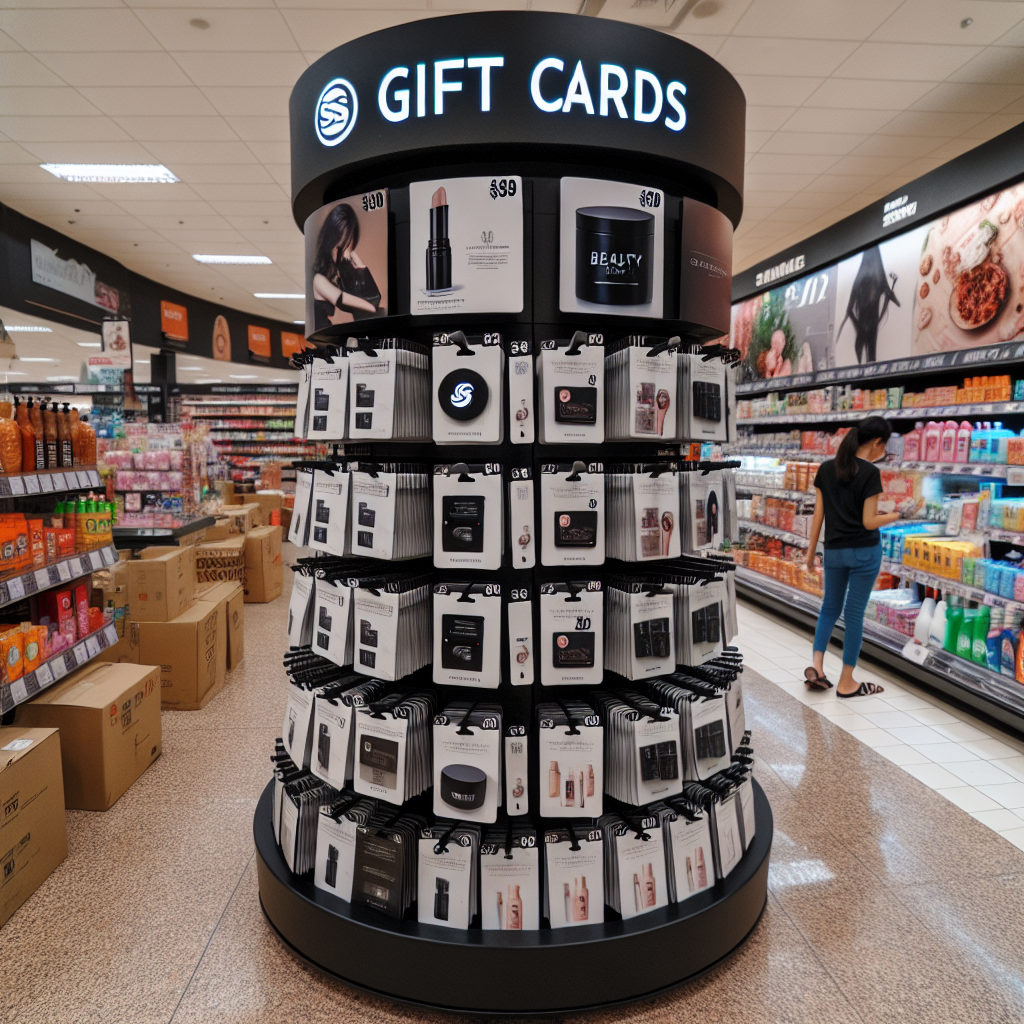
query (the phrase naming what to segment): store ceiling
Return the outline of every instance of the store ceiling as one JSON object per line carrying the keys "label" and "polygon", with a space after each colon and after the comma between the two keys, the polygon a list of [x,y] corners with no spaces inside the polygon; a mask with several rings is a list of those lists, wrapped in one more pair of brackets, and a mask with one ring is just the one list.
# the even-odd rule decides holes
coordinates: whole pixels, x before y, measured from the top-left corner
{"label": "store ceiling", "polygon": [[[300,300],[255,300],[253,292],[302,292],[303,253],[289,205],[288,96],[298,74],[326,51],[369,32],[414,19],[471,10],[534,9],[576,12],[648,25],[678,35],[718,59],[738,78],[748,97],[745,213],[736,235],[735,266],[741,270],[1024,120],[1024,3],[1017,0],[425,0],[219,0],[203,5],[177,0],[4,0],[0,4],[0,201],[112,256],[141,273],[190,293],[264,315],[296,320],[304,315]],[[182,181],[169,185],[86,185],[58,181],[38,166],[42,162],[165,163]],[[259,267],[202,266],[191,259],[191,253],[266,254],[274,265]]]}

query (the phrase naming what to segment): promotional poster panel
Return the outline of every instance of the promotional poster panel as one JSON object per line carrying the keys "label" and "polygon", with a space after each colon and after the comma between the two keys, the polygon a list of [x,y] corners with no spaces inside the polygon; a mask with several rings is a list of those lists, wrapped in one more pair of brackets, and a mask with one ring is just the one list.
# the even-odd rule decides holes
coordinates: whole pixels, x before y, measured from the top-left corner
{"label": "promotional poster panel", "polygon": [[212,336],[212,343],[214,360],[231,361],[231,341],[230,328],[226,317],[221,313],[215,318]]}
{"label": "promotional poster panel", "polygon": [[786,377],[793,374],[814,372],[835,366],[833,336],[836,313],[836,266],[831,266],[733,306],[729,347],[741,350],[741,381]]}
{"label": "promotional poster panel", "polygon": [[260,360],[269,360],[271,356],[271,333],[269,328],[253,325],[248,325],[248,349],[251,357]]}
{"label": "promotional poster panel", "polygon": [[563,177],[560,183],[560,274],[559,307],[562,312],[604,313],[656,318],[663,316],[664,234],[664,195],[661,191],[626,183],[585,178]]}
{"label": "promotional poster panel", "polygon": [[410,314],[521,312],[524,304],[522,179],[517,176],[482,176],[413,182],[409,186],[410,227]]}
{"label": "promotional poster panel", "polygon": [[307,336],[332,325],[388,315],[388,224],[389,192],[385,189],[352,196],[329,204],[309,215],[304,226],[306,280],[306,315],[305,328]]}
{"label": "promotional poster panel", "polygon": [[916,355],[1004,343],[1024,337],[1024,182],[960,209],[929,225],[914,271],[915,284],[912,353]]}
{"label": "promotional poster panel", "polygon": [[845,366],[904,358],[910,355],[915,292],[922,248],[929,226],[923,225],[915,229],[870,247],[839,263],[836,304],[835,365]]}

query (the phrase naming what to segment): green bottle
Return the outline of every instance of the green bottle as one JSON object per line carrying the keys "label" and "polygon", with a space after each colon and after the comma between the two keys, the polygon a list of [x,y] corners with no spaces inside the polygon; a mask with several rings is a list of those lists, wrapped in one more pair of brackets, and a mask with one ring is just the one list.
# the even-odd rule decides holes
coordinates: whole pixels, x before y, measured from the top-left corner
{"label": "green bottle", "polygon": [[975,617],[971,653],[971,660],[978,664],[985,666],[987,662],[987,636],[989,631],[991,614],[988,605],[978,608]]}
{"label": "green bottle", "polygon": [[957,653],[957,642],[964,623],[964,610],[960,598],[950,595],[946,613],[946,629],[943,649],[950,653]]}
{"label": "green bottle", "polygon": [[974,632],[974,625],[977,615],[977,609],[965,609],[963,620],[956,642],[955,654],[966,660],[971,660]]}

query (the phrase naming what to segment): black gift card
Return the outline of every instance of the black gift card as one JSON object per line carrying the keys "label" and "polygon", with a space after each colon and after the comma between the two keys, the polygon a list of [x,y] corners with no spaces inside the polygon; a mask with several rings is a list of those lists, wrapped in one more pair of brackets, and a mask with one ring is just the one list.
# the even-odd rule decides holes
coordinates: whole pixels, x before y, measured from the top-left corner
{"label": "black gift card", "polygon": [[716,604],[695,610],[691,615],[691,625],[692,639],[694,643],[718,643],[721,635],[720,606]]}
{"label": "black gift card", "polygon": [[555,511],[554,516],[554,547],[571,547],[596,548],[598,539],[598,511]]}
{"label": "black gift card", "polygon": [[355,414],[355,428],[361,430],[368,430],[372,429],[373,413],[359,412]]}
{"label": "black gift card", "polygon": [[327,430],[327,415],[314,415],[312,421],[312,430],[322,432]]}
{"label": "black gift card", "polygon": [[332,627],[332,616],[328,612],[326,606],[321,606],[319,610],[318,621],[318,626],[321,628],[329,631]]}
{"label": "black gift card", "polygon": [[554,387],[554,418],[556,423],[597,424],[597,401],[598,393],[596,387],[562,387]]}
{"label": "black gift card", "polygon": [[315,517],[316,522],[323,523],[329,523],[330,519],[330,506],[322,499],[317,498],[316,502]]}
{"label": "black gift card", "polygon": [[319,764],[325,771],[329,769],[330,753],[330,733],[328,725],[322,722],[319,726],[318,735],[318,739],[317,756]]}
{"label": "black gift card", "polygon": [[697,760],[714,759],[724,757],[726,750],[726,742],[723,721],[717,720],[708,725],[699,727],[694,730],[696,749]]}
{"label": "black gift card", "polygon": [[706,381],[694,381],[692,386],[693,390],[693,411],[695,416],[714,422],[720,422],[722,418],[722,387],[717,383]]}
{"label": "black gift card", "polygon": [[325,544],[327,543],[327,529],[323,526],[314,526],[312,532],[313,542]]}
{"label": "black gift card", "polygon": [[364,383],[356,383],[356,391],[355,404],[356,408],[373,408],[375,399],[375,391],[367,387]]}
{"label": "black gift card", "polygon": [[369,620],[360,619],[360,645],[377,648],[378,644],[378,631],[372,628]]}
{"label": "black gift card", "polygon": [[386,773],[397,774],[399,742],[364,734],[360,746],[360,764]]}
{"label": "black gift card", "polygon": [[592,668],[595,664],[595,633],[581,631],[579,632],[555,633],[552,638],[553,650],[553,665],[557,668]]}
{"label": "black gift card", "polygon": [[402,892],[402,881],[406,852],[405,845],[397,837],[393,838],[360,828],[357,832],[353,868],[352,905],[371,907],[394,918],[401,918],[403,913]]}
{"label": "black gift card", "polygon": [[447,495],[442,497],[442,550],[448,552],[482,552],[484,548],[484,496]]}
{"label": "black gift card", "polygon": [[483,658],[484,617],[443,614],[442,619],[442,641],[441,662],[443,669],[482,672]]}
{"label": "black gift card", "polygon": [[670,653],[669,619],[667,617],[639,622],[633,624],[634,638],[634,650],[636,658],[668,658]]}
{"label": "black gift card", "polygon": [[361,501],[358,504],[358,525],[370,528],[375,527],[375,510],[365,502]]}
{"label": "black gift card", "polygon": [[474,419],[483,413],[488,403],[489,389],[486,380],[474,370],[460,368],[449,373],[442,379],[437,394],[442,411],[451,418],[462,421],[468,421]]}
{"label": "black gift card", "polygon": [[678,778],[678,767],[677,746],[675,741],[666,741],[655,744],[651,744],[640,748],[641,781],[670,780]]}
{"label": "black gift card", "polygon": [[[327,411],[330,407],[330,398],[329,393],[320,388],[314,388],[314,401],[313,405],[315,411]],[[324,419],[326,423],[326,417]]]}
{"label": "black gift card", "polygon": [[374,545],[373,534],[369,531],[357,531],[357,535],[356,542],[358,546],[372,549]]}

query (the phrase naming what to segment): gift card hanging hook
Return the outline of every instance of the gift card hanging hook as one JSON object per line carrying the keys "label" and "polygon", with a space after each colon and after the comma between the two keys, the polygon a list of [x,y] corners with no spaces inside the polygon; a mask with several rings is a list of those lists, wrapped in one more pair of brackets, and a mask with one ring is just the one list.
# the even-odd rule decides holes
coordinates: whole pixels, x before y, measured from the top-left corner
{"label": "gift card hanging hook", "polygon": [[458,357],[467,356],[475,356],[476,353],[469,343],[465,333],[461,330],[457,330],[448,334],[448,341],[459,348]]}
{"label": "gift card hanging hook", "polygon": [[571,852],[579,852],[581,848],[576,836],[575,831],[572,826],[571,822],[567,822],[566,826],[569,833],[570,841],[570,846],[569,848]]}
{"label": "gift card hanging hook", "polygon": [[454,831],[458,826],[458,822],[453,822],[443,835],[433,847],[433,851],[435,855],[441,855],[447,852],[447,844]]}
{"label": "gift card hanging hook", "polygon": [[570,474],[566,477],[566,482],[579,482],[581,478],[580,474],[587,471],[587,464],[579,459],[573,462]]}
{"label": "gift card hanging hook", "polygon": [[566,355],[571,356],[575,356],[579,354],[580,348],[587,345],[589,340],[589,336],[586,332],[578,330],[573,335],[569,345],[566,351]]}

